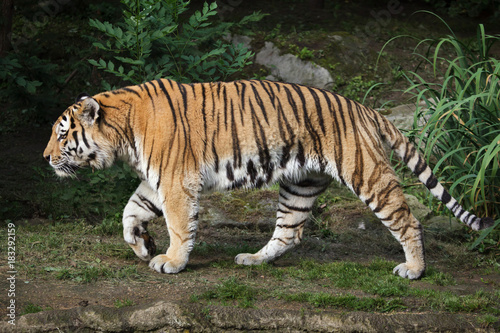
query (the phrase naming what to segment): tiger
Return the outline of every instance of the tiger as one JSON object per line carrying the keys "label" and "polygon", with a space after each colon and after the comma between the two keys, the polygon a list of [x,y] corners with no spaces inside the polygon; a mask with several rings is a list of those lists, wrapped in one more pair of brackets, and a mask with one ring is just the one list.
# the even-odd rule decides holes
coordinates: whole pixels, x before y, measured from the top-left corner
{"label": "tiger", "polygon": [[[194,245],[199,219],[199,197],[204,192],[259,188],[279,183],[279,191],[275,229],[269,242],[256,253],[240,253],[235,258],[235,264],[256,265],[273,261],[302,241],[304,228],[316,199],[334,180],[346,186],[373,211],[403,248],[406,261],[394,267],[393,274],[410,279],[420,279],[425,270],[423,227],[410,211],[397,176],[388,157],[388,151],[394,151],[436,198],[443,202],[454,215],[473,230],[479,230],[492,226],[494,221],[488,217],[480,218],[464,209],[444,188],[413,144],[389,121],[377,111],[333,92],[297,84],[260,80],[244,80],[231,82],[179,83],[169,79],[160,79],[137,85],[100,93],[96,95],[80,94],[73,105],[66,109],[53,125],[50,139],[43,155],[60,177],[74,176],[77,170],[84,167],[99,169],[110,167],[117,160],[125,160],[138,175],[141,182],[123,210],[123,238],[139,258],[149,262],[149,267],[160,273],[177,273],[185,268]],[[157,255],[155,242],[148,232],[148,220],[164,215],[170,240],[166,253]]]}

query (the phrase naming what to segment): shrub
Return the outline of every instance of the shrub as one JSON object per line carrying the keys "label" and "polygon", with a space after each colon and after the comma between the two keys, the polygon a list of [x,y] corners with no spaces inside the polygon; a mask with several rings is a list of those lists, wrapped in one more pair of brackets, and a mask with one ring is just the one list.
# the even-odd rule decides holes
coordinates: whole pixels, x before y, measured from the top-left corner
{"label": "shrub", "polygon": [[[412,93],[416,98],[417,105],[426,105],[417,108],[414,121],[414,128],[409,137],[414,141],[442,182],[447,184],[452,195],[467,209],[480,216],[500,217],[500,88],[500,62],[490,56],[491,47],[500,37],[487,35],[483,25],[479,25],[476,39],[468,43],[458,39],[450,28],[451,35],[437,39],[426,39],[419,42],[414,52],[421,60],[421,64],[428,65],[433,71],[435,78],[440,78],[438,82],[428,82],[417,72],[422,66],[418,66],[417,70],[404,73],[410,84],[406,92]],[[500,232],[491,233],[492,229],[487,229],[472,246],[476,246],[485,237],[493,237],[498,250]],[[426,123],[422,127],[418,124],[423,118]],[[441,54],[453,54],[452,58]],[[500,220],[496,220],[497,230]]]}
{"label": "shrub", "polygon": [[57,66],[36,56],[13,52],[0,59],[0,101],[7,112],[0,115],[0,131],[9,130],[20,124],[32,121],[37,124],[41,122],[47,114],[47,105],[53,102],[56,93],[54,87],[59,85],[61,81],[60,76],[54,75]]}
{"label": "shrub", "polygon": [[241,71],[245,65],[249,64],[252,54],[241,45],[236,46],[224,41],[222,37],[229,33],[230,27],[237,26],[262,19],[263,15],[256,13],[245,17],[237,24],[221,22],[215,23],[210,19],[217,14],[217,4],[214,2],[209,5],[205,3],[201,11],[195,11],[185,22],[181,19],[188,8],[189,1],[176,1],[154,0],[143,1],[133,0],[122,0],[124,7],[122,23],[113,24],[92,19],[89,24],[104,34],[107,40],[95,42],[94,46],[105,52],[110,59],[89,60],[91,64],[128,82],[135,84],[164,77],[173,79],[179,82],[206,81],[224,80],[229,76]]}
{"label": "shrub", "polygon": [[444,12],[451,16],[466,15],[470,17],[477,17],[486,12],[489,13],[493,13],[494,18],[498,18],[500,14],[500,0],[463,0],[459,1],[437,0],[424,0],[429,3],[436,9]]}

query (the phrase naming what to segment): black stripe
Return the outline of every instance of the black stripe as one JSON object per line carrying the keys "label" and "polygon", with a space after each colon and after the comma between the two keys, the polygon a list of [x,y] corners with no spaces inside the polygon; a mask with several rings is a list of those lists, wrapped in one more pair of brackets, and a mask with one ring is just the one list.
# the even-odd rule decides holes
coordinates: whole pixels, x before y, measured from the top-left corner
{"label": "black stripe", "polygon": [[414,173],[417,177],[425,171],[427,167],[427,165],[423,159],[419,156],[418,157],[418,161],[416,165],[414,170],[413,171]]}
{"label": "black stripe", "polygon": [[245,82],[240,82],[241,84],[241,94],[240,92],[241,106],[242,110],[246,109],[245,108],[245,94],[246,86]]}
{"label": "black stripe", "polygon": [[205,84],[201,84],[202,94],[202,108],[201,110],[202,114],[202,118],[204,129],[204,140],[203,159],[205,159],[207,150],[208,140],[207,120],[206,117],[206,95]]}
{"label": "black stripe", "polygon": [[162,154],[159,167],[159,171],[158,178],[156,186],[157,191],[159,189],[162,178],[163,164],[163,152],[162,150]]}
{"label": "black stripe", "polygon": [[151,84],[154,89],[156,96],[158,96],[158,92],[156,86],[153,82],[149,81],[151,82],[146,82],[146,84]]}
{"label": "black stripe", "polygon": [[[72,134],[73,137],[76,144],[76,147],[78,147],[79,145],[78,133],[77,131],[73,131]],[[76,148],[74,149],[76,152]],[[82,128],[83,130],[83,127]]]}
{"label": "black stripe", "polygon": [[314,150],[318,157],[322,157],[323,155],[321,138],[315,129],[309,117],[304,95],[301,86],[293,84],[292,87],[296,92],[301,100],[303,113],[304,121],[306,128],[310,135],[313,141]]}
{"label": "black stripe", "polygon": [[298,109],[293,96],[287,86],[283,85],[282,84],[283,89],[285,92],[286,93],[288,102],[291,107],[297,122],[300,126],[300,120],[298,112]]}
{"label": "black stripe", "polygon": [[167,91],[166,88],[161,79],[157,80],[157,81],[169,104],[173,118],[173,122],[174,128],[173,133],[175,133],[177,129],[177,117],[175,113],[175,111],[172,100],[171,100],[170,96]]}
{"label": "black stripe", "polygon": [[215,136],[216,134],[214,130],[212,140],[212,152],[214,156],[214,162],[215,172],[218,173],[219,169],[219,158],[216,150],[215,143]]}
{"label": "black stripe", "polygon": [[90,148],[90,145],[88,143],[88,141],[87,141],[84,127],[81,127],[82,131],[82,138],[84,143],[87,148]]}
{"label": "black stripe", "polygon": [[451,199],[451,195],[445,190],[443,190],[443,193],[441,197],[441,201],[445,204],[447,204]]}
{"label": "black stripe", "polygon": [[140,98],[142,99],[142,96],[136,91],[127,87],[123,88],[122,89],[126,91],[134,94]]}
{"label": "black stripe", "polygon": [[298,152],[297,157],[296,157],[298,161],[300,166],[303,167],[305,164],[305,158],[304,149],[302,144],[299,140],[298,145]]}
{"label": "black stripe", "polygon": [[233,170],[231,166],[230,162],[227,162],[226,167],[226,174],[229,181],[234,181],[234,175]]}
{"label": "black stripe", "polygon": [[291,229],[299,228],[303,227],[307,220],[307,219],[304,220],[298,223],[292,225],[280,224],[276,224],[276,227]]}
{"label": "black stripe", "polygon": [[252,160],[250,159],[247,163],[247,172],[250,176],[251,183],[254,183],[258,173],[256,169]]}
{"label": "black stripe", "polygon": [[435,188],[437,186],[438,182],[437,178],[432,174],[431,175],[427,180],[425,184],[427,188],[431,190]]}
{"label": "black stripe", "polygon": [[277,212],[279,212],[283,214],[292,214],[292,212],[290,211],[286,211],[279,208],[278,207]]}
{"label": "black stripe", "polygon": [[[151,150],[149,154],[147,165],[146,174],[146,178],[149,178],[149,172],[151,164],[151,158],[153,153],[154,145],[154,141],[155,139],[153,135],[151,146]],[[142,148],[145,149],[145,147]]]}
{"label": "black stripe", "polygon": [[148,95],[153,107],[153,113],[155,110],[155,105],[154,100],[151,94],[147,84],[150,82],[146,82],[148,83],[144,83],[143,85]]}
{"label": "black stripe", "polygon": [[265,106],[261,98],[259,93],[256,88],[252,83],[251,86],[251,87],[254,93],[255,98],[261,110],[265,120],[268,125],[269,123]]}
{"label": "black stripe", "polygon": [[326,131],[324,123],[323,114],[321,104],[319,100],[319,97],[316,92],[316,89],[315,89],[308,87],[307,89],[312,96],[315,102],[316,109],[318,117],[318,121],[320,126],[323,133],[324,135],[326,132]]}
{"label": "black stripe", "polygon": [[143,196],[138,194],[137,194],[140,200],[145,203],[148,209],[156,215],[158,216],[162,216],[163,214],[161,210],[154,204],[149,200]]}
{"label": "black stripe", "polygon": [[223,86],[223,97],[224,121],[225,129],[227,132],[228,124],[228,104],[226,88],[227,87]]}
{"label": "black stripe", "polygon": [[279,197],[281,197],[286,200],[289,200],[289,196],[288,198],[283,192],[282,190],[281,192],[282,186],[281,184],[280,186]]}
{"label": "black stripe", "polygon": [[286,208],[293,211],[303,212],[307,212],[311,211],[312,207],[299,207],[288,205],[282,202],[280,202],[278,203],[282,205]]}
{"label": "black stripe", "polygon": [[240,146],[237,128],[236,125],[235,117],[234,112],[233,101],[231,98],[230,103],[231,125],[231,129],[233,148],[233,160],[234,158],[233,164],[235,168],[240,168],[242,164],[242,162]]}
{"label": "black stripe", "polygon": [[297,196],[308,198],[316,197],[324,191],[326,187],[322,187],[318,189],[318,190],[311,193],[301,193],[297,191],[292,189],[286,185],[281,183],[280,186],[280,188],[287,192],[287,193]]}

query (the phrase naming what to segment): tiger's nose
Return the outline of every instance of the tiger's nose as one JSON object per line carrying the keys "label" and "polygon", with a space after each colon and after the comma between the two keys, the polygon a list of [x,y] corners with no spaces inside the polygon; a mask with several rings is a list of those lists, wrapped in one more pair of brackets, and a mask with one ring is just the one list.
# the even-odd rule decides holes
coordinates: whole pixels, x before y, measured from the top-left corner
{"label": "tiger's nose", "polygon": [[51,156],[49,155],[45,155],[43,156],[46,161],[50,162],[50,160]]}

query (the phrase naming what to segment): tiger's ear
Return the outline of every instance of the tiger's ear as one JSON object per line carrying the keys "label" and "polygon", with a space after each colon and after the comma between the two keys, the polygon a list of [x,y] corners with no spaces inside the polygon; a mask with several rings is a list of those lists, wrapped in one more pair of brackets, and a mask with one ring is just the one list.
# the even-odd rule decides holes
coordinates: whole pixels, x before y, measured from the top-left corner
{"label": "tiger's ear", "polygon": [[91,126],[93,125],[99,116],[99,113],[100,107],[97,101],[93,98],[89,96],[87,96],[81,100],[81,108],[79,114],[79,118],[88,125]]}
{"label": "tiger's ear", "polygon": [[77,103],[89,97],[90,97],[90,95],[84,92],[84,93],[79,94],[76,99],[75,102],[76,103]]}

